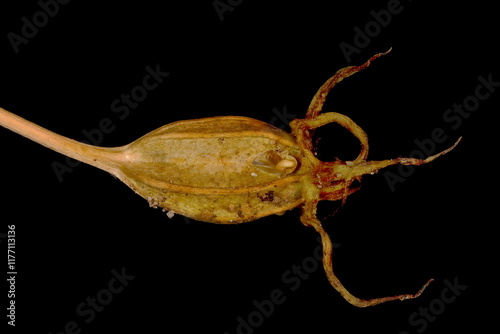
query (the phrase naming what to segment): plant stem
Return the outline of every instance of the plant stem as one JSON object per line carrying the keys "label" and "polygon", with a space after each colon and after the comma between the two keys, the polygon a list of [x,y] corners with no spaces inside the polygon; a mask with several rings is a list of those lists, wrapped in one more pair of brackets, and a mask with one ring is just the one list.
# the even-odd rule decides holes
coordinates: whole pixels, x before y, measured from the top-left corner
{"label": "plant stem", "polygon": [[123,148],[106,148],[85,144],[60,135],[48,130],[22,118],[0,107],[0,125],[48,148],[69,157],[96,167],[116,175],[117,170],[122,157]]}

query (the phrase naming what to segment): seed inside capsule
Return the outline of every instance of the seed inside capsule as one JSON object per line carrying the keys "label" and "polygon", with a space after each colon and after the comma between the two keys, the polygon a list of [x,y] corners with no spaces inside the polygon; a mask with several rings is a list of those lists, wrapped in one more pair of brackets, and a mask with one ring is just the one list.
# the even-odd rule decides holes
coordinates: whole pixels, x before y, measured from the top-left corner
{"label": "seed inside capsule", "polygon": [[276,164],[276,168],[279,170],[284,170],[288,168],[291,168],[296,166],[296,161],[294,160],[287,159],[283,159]]}

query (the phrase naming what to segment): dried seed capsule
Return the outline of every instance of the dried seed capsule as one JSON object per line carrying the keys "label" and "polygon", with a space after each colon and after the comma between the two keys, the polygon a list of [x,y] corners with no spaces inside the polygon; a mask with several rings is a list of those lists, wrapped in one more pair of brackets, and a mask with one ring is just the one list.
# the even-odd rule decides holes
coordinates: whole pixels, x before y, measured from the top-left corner
{"label": "dried seed capsule", "polygon": [[[316,216],[317,205],[320,200],[343,201],[358,188],[352,183],[361,181],[362,176],[394,164],[417,165],[427,163],[448,152],[458,145],[458,140],[452,147],[426,159],[402,158],[379,161],[367,161],[368,149],[368,137],[360,127],[346,116],[336,113],[321,113],[327,94],[335,84],[369,66],[372,61],[388,52],[373,56],[364,65],[344,67],[323,84],[313,98],[304,119],[295,119],[290,124],[292,135],[261,121],[243,117],[217,117],[171,123],[149,133],[128,145],[116,148],[105,148],[82,144],[49,131],[0,108],[0,124],[49,148],[109,172],[120,179],[148,201],[151,207],[162,207],[170,219],[177,213],[197,220],[215,223],[240,223],[257,219],[272,214],[280,214],[295,207],[302,207],[301,221],[304,225],[314,227],[321,237],[323,248],[323,264],[329,282],[350,303],[359,307],[370,306],[393,300],[404,300],[418,297],[432,280],[428,281],[416,294],[406,294],[365,300],[352,296],[334,274],[331,261],[332,242]],[[313,153],[312,137],[314,129],[335,122],[349,130],[361,142],[361,150],[356,159],[351,161],[320,162]]]}
{"label": "dried seed capsule", "polygon": [[[300,178],[301,171],[296,167],[302,155],[292,135],[258,120],[242,117],[231,116],[209,118],[171,123],[148,134],[126,147],[127,163],[122,166],[120,178],[143,197],[151,199],[157,206],[197,220],[216,223],[237,223],[254,220],[272,214],[278,214],[295,207],[302,202]],[[270,192],[274,194],[272,200],[263,195]],[[239,210],[232,209],[238,204]]]}

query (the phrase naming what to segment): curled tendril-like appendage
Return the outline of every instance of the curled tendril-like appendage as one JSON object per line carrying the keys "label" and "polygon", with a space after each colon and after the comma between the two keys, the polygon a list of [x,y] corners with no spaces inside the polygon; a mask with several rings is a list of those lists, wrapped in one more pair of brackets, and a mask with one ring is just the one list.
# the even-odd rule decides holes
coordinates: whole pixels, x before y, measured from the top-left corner
{"label": "curled tendril-like appendage", "polygon": [[[309,188],[304,191],[305,203],[302,209],[301,221],[304,225],[314,227],[321,237],[323,249],[323,265],[330,284],[351,304],[358,307],[367,307],[394,300],[404,300],[418,298],[433,279],[430,279],[416,294],[406,294],[365,300],[354,296],[344,287],[333,271],[332,262],[332,244],[330,238],[316,217],[317,205],[320,200],[329,200],[334,201],[341,200],[343,205],[349,195],[358,190],[358,186],[353,186],[353,181],[361,181],[361,177],[366,174],[372,174],[385,167],[396,164],[411,165],[419,165],[427,163],[447,153],[457,145],[460,139],[451,147],[426,159],[401,158],[379,161],[367,161],[368,149],[368,138],[365,132],[347,116],[332,112],[321,114],[322,108],[328,93],[337,83],[369,66],[373,60],[391,51],[392,50],[372,56],[367,62],[359,66],[351,66],[341,69],[322,85],[312,100],[305,119],[297,119],[291,122],[292,133],[296,136],[298,144],[306,157],[305,163],[310,165],[310,169],[314,170],[311,184],[304,186]],[[330,123],[336,123],[342,126],[352,133],[361,142],[361,150],[357,158],[351,161],[320,162],[312,152],[313,148],[312,137],[315,129]]]}

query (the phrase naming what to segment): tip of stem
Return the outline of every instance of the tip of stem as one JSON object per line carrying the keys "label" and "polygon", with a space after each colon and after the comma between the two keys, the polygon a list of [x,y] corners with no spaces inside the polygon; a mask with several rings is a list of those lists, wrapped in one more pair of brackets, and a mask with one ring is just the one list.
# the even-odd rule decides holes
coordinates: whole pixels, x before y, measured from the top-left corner
{"label": "tip of stem", "polygon": [[462,139],[462,135],[452,146],[445,150],[435,155],[429,157],[424,160],[425,164],[426,163],[430,162],[441,156],[446,154],[455,148],[459,143]]}
{"label": "tip of stem", "polygon": [[376,173],[379,170],[389,166],[397,164],[408,165],[420,165],[428,163],[449,152],[455,148],[459,143],[463,137],[460,137],[452,146],[447,149],[440,152],[425,159],[407,158],[400,158],[387,160],[377,161],[363,161],[359,163],[352,164],[348,164],[343,168],[350,170],[345,173],[350,178],[354,178],[359,177],[363,175]]}

